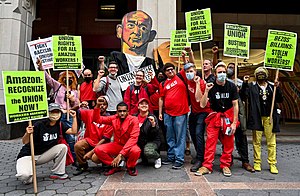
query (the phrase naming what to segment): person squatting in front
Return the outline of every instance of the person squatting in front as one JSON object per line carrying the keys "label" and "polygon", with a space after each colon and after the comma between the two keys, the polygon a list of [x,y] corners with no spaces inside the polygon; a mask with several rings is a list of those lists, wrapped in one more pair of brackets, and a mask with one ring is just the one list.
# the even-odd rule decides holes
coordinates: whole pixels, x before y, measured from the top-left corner
{"label": "person squatting in front", "polygon": [[66,160],[66,156],[68,151],[68,147],[64,144],[59,144],[58,141],[60,134],[60,130],[65,138],[66,134],[77,134],[77,125],[76,112],[70,109],[70,114],[73,118],[72,127],[70,128],[63,122],[60,121],[62,112],[59,104],[54,103],[50,103],[48,107],[49,114],[49,118],[47,119],[38,120],[33,126],[28,126],[24,135],[22,138],[22,143],[25,144],[20,151],[17,157],[16,170],[17,172],[16,177],[20,180],[25,184],[29,184],[32,183],[33,178],[31,150],[30,143],[30,134],[33,134],[34,149],[35,157],[34,155],[36,165],[41,165],[53,161],[54,164],[51,170],[50,179],[59,179],[63,180],[69,177],[65,172]]}
{"label": "person squatting in front", "polygon": [[139,113],[135,115],[137,116],[139,121],[140,133],[137,145],[141,148],[141,156],[140,160],[144,163],[153,163],[154,161],[154,167],[157,169],[161,167],[161,162],[160,151],[159,151],[161,143],[160,132],[160,128],[158,124],[158,121],[154,114],[150,113],[149,110],[150,101],[149,100],[145,98],[141,98],[138,103],[138,109]]}
{"label": "person squatting in front", "polygon": [[[85,122],[85,127],[86,127],[83,139],[76,142],[75,147],[75,151],[78,163],[77,171],[72,174],[75,175],[80,175],[88,169],[88,164],[87,160],[91,159],[94,163],[99,164],[100,162],[97,156],[93,156],[95,147],[106,143],[110,142],[111,135],[112,131],[112,126],[103,124],[98,124],[93,122],[93,109],[83,109],[79,108],[79,117],[84,124]],[[99,107],[101,116],[107,116],[109,115],[106,111],[109,102],[107,96],[101,96],[97,98],[96,103]],[[87,104],[87,102],[83,102],[83,104]],[[105,135],[109,137],[105,137]]]}
{"label": "person squatting in front", "polygon": [[[134,116],[128,114],[128,106],[125,102],[120,102],[117,106],[117,114],[110,116],[100,116],[100,109],[98,104],[95,106],[93,116],[93,122],[110,125],[114,128],[112,130],[114,137],[114,141],[109,143],[104,144],[97,146],[94,150],[95,154],[101,162],[112,167],[110,170],[104,173],[105,176],[111,175],[117,172],[122,170],[121,166],[122,161],[126,162],[127,171],[130,176],[136,176],[138,173],[136,166],[137,161],[140,156],[141,150],[138,146],[137,143],[140,131],[139,125],[138,118]],[[104,137],[110,137],[105,134]]]}
{"label": "person squatting in front", "polygon": [[207,127],[206,131],[207,133],[207,137],[205,149],[204,160],[202,166],[194,175],[202,175],[207,174],[212,172],[213,162],[216,150],[216,146],[219,138],[223,146],[223,150],[222,154],[220,158],[220,167],[223,173],[223,175],[228,177],[231,176],[231,172],[230,168],[232,160],[232,153],[234,149],[234,135],[236,128],[239,124],[238,117],[238,96],[237,87],[233,83],[226,81],[226,72],[227,74],[226,65],[224,62],[221,62],[216,65],[215,69],[216,81],[213,83],[207,83],[206,88],[200,102],[200,107],[205,107],[208,101],[209,101],[212,111],[205,120]]}

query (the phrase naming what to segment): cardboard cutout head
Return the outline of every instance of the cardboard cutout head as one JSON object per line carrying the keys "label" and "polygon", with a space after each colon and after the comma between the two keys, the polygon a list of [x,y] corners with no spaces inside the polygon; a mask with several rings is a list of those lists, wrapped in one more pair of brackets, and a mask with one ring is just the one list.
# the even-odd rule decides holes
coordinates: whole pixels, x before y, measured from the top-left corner
{"label": "cardboard cutout head", "polygon": [[151,30],[152,28],[152,18],[146,13],[140,10],[138,10],[125,14],[122,20],[122,24],[118,24],[116,28],[117,33],[117,37],[121,39],[122,48],[122,52],[136,56],[146,56],[147,49],[148,43],[153,41],[156,35],[156,31],[155,30]]}

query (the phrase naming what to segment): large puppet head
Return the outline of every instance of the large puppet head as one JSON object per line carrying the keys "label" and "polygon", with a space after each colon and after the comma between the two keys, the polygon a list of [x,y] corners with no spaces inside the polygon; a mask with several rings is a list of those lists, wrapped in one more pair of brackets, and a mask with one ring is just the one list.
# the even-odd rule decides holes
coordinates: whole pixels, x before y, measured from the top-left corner
{"label": "large puppet head", "polygon": [[146,54],[148,43],[153,41],[156,35],[156,31],[155,30],[151,30],[152,28],[152,18],[146,13],[140,10],[138,10],[125,14],[122,20],[122,24],[118,24],[116,29],[117,33],[117,37],[121,39],[122,45],[122,52],[136,56],[146,56]]}

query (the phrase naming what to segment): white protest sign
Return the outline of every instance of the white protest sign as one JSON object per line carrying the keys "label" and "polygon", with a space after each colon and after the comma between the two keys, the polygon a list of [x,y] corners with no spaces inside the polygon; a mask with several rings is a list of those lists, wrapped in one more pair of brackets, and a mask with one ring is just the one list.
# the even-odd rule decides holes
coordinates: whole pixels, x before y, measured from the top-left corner
{"label": "white protest sign", "polygon": [[[122,91],[125,91],[127,88],[129,86],[135,82],[135,75],[136,71],[132,71],[121,75],[117,77],[117,79],[120,84]],[[152,81],[151,80],[151,76],[147,73],[150,71],[152,71],[154,78],[155,73],[152,65],[148,65],[150,66],[143,67],[137,70],[142,70],[145,74],[145,80],[148,82]]]}
{"label": "white protest sign", "polygon": [[40,58],[42,61],[42,65],[44,69],[48,69],[53,68],[53,61],[52,42],[52,37],[47,37],[49,38],[40,39],[28,42],[27,43],[31,56],[32,60],[36,70],[38,70],[38,65],[36,64],[37,58]]}

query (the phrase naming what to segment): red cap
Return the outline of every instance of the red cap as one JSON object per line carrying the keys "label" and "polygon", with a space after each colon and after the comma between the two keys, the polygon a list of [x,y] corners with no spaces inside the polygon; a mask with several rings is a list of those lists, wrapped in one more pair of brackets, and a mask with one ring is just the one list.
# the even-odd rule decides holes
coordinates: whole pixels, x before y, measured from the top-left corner
{"label": "red cap", "polygon": [[145,101],[149,104],[150,103],[148,99],[146,98],[141,98],[140,100],[139,98],[138,104],[139,104],[143,101]]}

